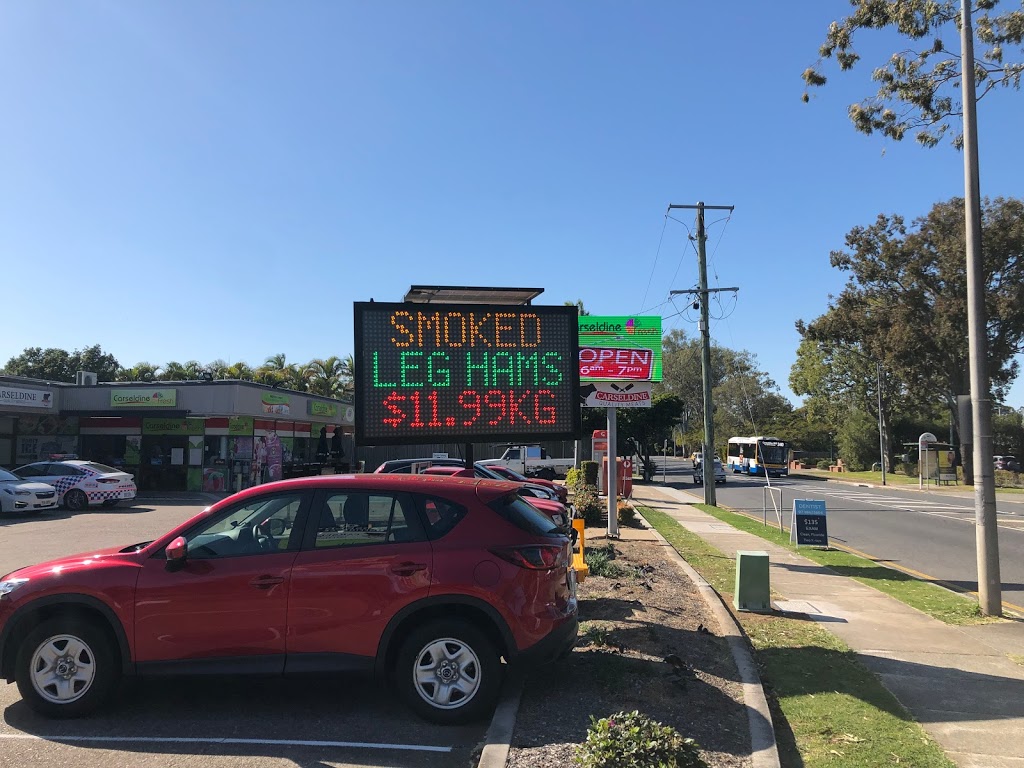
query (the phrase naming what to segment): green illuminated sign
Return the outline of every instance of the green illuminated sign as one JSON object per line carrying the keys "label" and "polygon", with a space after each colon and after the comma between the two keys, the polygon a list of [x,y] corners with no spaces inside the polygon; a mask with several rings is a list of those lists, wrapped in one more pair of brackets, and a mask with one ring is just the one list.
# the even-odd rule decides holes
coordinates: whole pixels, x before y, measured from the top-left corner
{"label": "green illuminated sign", "polygon": [[587,316],[579,316],[579,364],[581,381],[649,381],[656,382],[662,380],[662,318],[658,316]]}

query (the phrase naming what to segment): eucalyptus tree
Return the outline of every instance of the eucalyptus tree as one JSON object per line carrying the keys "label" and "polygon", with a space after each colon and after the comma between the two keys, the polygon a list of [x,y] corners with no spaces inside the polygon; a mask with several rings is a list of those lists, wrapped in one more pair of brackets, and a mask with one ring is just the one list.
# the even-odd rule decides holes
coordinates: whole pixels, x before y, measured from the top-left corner
{"label": "eucalyptus tree", "polygon": [[[953,128],[951,139],[954,146],[963,147],[963,133],[957,126],[964,110],[961,100],[960,3],[953,0],[849,0],[854,12],[839,21],[833,21],[819,50],[819,62],[802,74],[808,88],[824,86],[828,78],[822,73],[827,60],[835,60],[841,71],[851,70],[861,61],[853,42],[865,30],[892,30],[911,42],[909,48],[895,51],[884,64],[874,69],[871,77],[878,85],[877,93],[849,106],[848,112],[855,129],[866,134],[878,132],[898,142],[910,131],[921,145],[933,147]],[[1021,46],[1024,36],[1024,10],[1009,10],[1000,14],[994,13],[1000,0],[975,0],[971,3],[975,44],[974,78],[978,101],[996,89],[1019,89],[1024,63],[1007,60],[1008,49]]]}
{"label": "eucalyptus tree", "polygon": [[[934,205],[930,212],[908,224],[900,215],[879,215],[873,224],[852,229],[846,236],[846,249],[831,252],[831,266],[849,274],[847,284],[826,313],[808,322],[799,321],[796,328],[813,347],[801,345],[800,358],[790,379],[795,391],[813,394],[830,389],[851,393],[857,381],[868,382],[864,364],[843,352],[850,349],[882,364],[888,385],[883,393],[901,409],[928,413],[940,402],[947,410],[959,435],[961,431],[956,396],[970,392],[966,277],[963,267],[965,227],[960,198]],[[992,396],[1000,401],[1020,371],[1016,356],[1024,350],[1024,201],[1003,198],[983,201],[982,218],[984,227],[983,258],[987,323],[987,360]],[[814,368],[819,362],[810,354],[812,350],[834,369],[814,379]],[[860,403],[868,411],[864,390],[860,394]]]}

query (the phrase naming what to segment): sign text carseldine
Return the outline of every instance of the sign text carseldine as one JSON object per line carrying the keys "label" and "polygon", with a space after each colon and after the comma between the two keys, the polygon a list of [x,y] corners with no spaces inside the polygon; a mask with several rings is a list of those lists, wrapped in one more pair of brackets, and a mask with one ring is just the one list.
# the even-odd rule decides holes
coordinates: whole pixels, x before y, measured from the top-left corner
{"label": "sign text carseldine", "polygon": [[118,389],[111,390],[110,397],[110,406],[115,407],[174,407],[176,403],[176,389]]}

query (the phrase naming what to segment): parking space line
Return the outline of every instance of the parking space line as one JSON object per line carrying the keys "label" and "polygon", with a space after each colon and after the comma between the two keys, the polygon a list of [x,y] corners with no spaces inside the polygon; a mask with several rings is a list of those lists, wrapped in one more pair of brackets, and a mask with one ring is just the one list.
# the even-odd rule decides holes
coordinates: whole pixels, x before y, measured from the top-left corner
{"label": "parking space line", "polygon": [[47,741],[58,743],[77,742],[199,744],[216,744],[275,746],[321,747],[375,749],[449,753],[454,749],[450,746],[441,746],[335,741],[229,738],[169,737],[96,736],[84,735],[66,736],[60,735],[0,734],[0,739]]}

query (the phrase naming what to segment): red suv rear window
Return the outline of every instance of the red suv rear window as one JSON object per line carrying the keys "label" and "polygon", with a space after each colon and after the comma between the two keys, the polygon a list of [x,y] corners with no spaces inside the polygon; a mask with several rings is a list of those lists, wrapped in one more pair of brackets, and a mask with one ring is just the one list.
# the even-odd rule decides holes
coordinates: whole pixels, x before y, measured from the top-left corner
{"label": "red suv rear window", "polygon": [[542,513],[532,506],[518,495],[512,492],[490,503],[490,508],[517,527],[529,533],[539,535],[562,535],[562,531],[555,525],[552,519]]}

